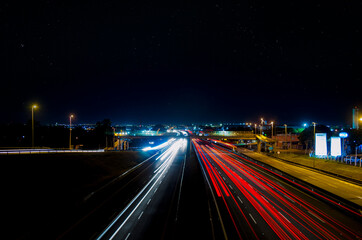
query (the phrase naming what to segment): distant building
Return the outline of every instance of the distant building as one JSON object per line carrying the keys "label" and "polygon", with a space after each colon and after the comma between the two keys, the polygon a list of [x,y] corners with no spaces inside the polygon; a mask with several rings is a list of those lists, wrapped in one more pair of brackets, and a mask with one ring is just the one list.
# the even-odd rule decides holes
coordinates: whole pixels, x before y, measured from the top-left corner
{"label": "distant building", "polygon": [[286,134],[288,135],[282,134],[278,134],[275,136],[274,134],[273,139],[276,140],[276,146],[277,148],[288,149],[299,149],[303,146],[299,145],[299,141],[298,134]]}
{"label": "distant building", "polygon": [[358,131],[359,127],[359,121],[358,110],[359,110],[357,106],[353,108],[352,111],[352,129],[357,129]]}

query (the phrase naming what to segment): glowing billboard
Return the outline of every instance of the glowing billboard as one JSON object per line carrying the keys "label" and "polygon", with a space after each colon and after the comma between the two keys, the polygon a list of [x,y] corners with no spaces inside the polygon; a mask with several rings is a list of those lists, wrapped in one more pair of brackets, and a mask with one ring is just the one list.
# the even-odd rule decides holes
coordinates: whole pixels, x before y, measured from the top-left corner
{"label": "glowing billboard", "polygon": [[340,156],[341,154],[341,138],[339,137],[331,137],[331,156],[335,156],[333,157]]}
{"label": "glowing billboard", "polygon": [[318,156],[326,156],[327,154],[327,138],[326,133],[316,133],[315,136],[315,155]]}
{"label": "glowing billboard", "polygon": [[347,138],[348,137],[348,133],[346,132],[340,132],[339,135],[339,137],[343,138]]}

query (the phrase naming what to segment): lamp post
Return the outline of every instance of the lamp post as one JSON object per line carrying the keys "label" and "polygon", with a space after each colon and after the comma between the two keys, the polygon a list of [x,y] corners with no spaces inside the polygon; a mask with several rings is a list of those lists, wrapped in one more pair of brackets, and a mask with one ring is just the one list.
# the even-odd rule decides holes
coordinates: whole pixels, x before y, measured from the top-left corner
{"label": "lamp post", "polygon": [[33,106],[32,104],[32,147],[33,149],[35,144],[34,143],[34,138],[35,140],[34,135],[34,109],[38,108],[36,107],[38,106],[34,104]]}
{"label": "lamp post", "polygon": [[[318,123],[313,122],[312,123],[314,127],[314,131],[313,134],[314,132],[313,136],[314,148],[314,156],[315,154],[315,150],[316,152],[315,146],[316,148],[315,143],[315,135],[316,129],[315,131],[316,125]],[[313,158],[313,169],[315,166],[315,155]]]}
{"label": "lamp post", "polygon": [[284,124],[285,128],[285,141],[287,145],[287,149],[288,149],[287,136],[287,124]]}
{"label": "lamp post", "polygon": [[257,134],[257,124],[255,124],[255,134]]}
{"label": "lamp post", "polygon": [[314,127],[313,137],[314,147],[314,151],[315,149],[315,136],[316,128],[316,124],[317,123],[313,122],[312,123]]}
{"label": "lamp post", "polygon": [[69,117],[69,149],[71,149],[71,129],[72,131],[71,127],[71,123],[72,119],[74,116],[72,113]]}
{"label": "lamp post", "polygon": [[273,140],[273,126],[274,122],[272,121],[271,123],[272,127],[272,131],[271,134]]}

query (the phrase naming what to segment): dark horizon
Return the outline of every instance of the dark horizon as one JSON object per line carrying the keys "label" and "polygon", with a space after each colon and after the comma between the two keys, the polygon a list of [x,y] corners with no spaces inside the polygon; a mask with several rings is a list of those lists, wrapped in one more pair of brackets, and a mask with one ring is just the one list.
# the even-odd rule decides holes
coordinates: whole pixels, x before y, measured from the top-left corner
{"label": "dark horizon", "polygon": [[174,3],[118,2],[109,1],[103,5],[92,0],[89,4],[39,1],[16,3],[9,1],[2,6],[3,20],[0,26],[4,37],[0,39],[2,92],[0,98],[2,105],[1,123],[24,122],[31,118],[31,104],[36,103],[40,108],[35,112],[36,120],[45,123],[66,122],[70,113],[75,114],[78,122],[95,122],[107,118],[115,122],[151,122],[155,123],[210,122],[257,122],[261,117],[279,122],[316,122],[334,124],[351,124],[352,108],[356,106],[362,107],[360,94],[362,76],[360,66],[362,51],[362,39],[360,22],[361,2],[335,3],[324,3],[320,1],[303,2],[291,1],[285,4],[272,2],[260,3],[246,2],[229,5],[223,3],[197,2],[180,4]]}

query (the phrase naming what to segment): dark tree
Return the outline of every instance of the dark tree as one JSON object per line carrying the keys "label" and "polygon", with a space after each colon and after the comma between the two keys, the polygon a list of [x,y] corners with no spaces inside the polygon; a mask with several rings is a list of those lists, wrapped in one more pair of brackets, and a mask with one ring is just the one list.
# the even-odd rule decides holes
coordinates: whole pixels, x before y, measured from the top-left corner
{"label": "dark tree", "polygon": [[[307,147],[305,148],[310,148],[310,146],[314,146],[314,126],[309,126],[309,127],[304,129],[300,134],[298,138],[299,138],[300,143],[304,144]],[[316,133],[327,133],[327,139],[329,139],[330,138],[332,134],[329,127],[322,125],[316,125],[315,130]]]}
{"label": "dark tree", "polygon": [[348,147],[348,151],[350,155],[351,154],[355,153],[356,146],[358,148],[361,144],[362,146],[362,129],[356,130],[358,129],[349,129],[351,130],[347,130],[348,134],[348,137],[346,138]]}
{"label": "dark tree", "polygon": [[113,142],[113,133],[114,131],[111,124],[111,120],[109,119],[104,119],[103,121],[99,122],[96,123],[96,126],[94,130],[96,141],[99,148],[103,148],[112,146]]}

